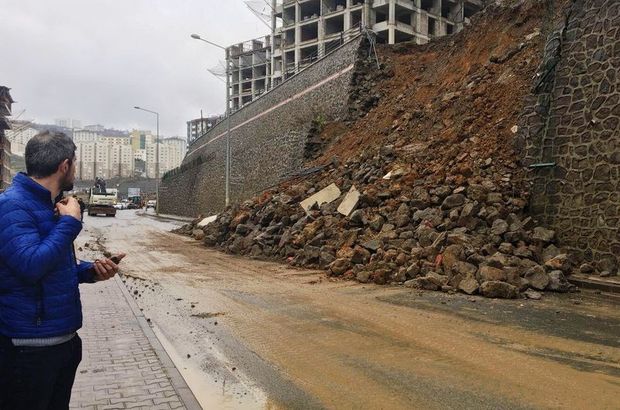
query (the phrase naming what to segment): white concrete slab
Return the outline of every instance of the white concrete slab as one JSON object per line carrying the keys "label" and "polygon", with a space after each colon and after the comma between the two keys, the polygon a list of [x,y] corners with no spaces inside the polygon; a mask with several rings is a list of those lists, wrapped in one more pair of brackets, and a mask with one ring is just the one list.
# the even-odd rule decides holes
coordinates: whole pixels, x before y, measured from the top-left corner
{"label": "white concrete slab", "polygon": [[357,187],[353,186],[351,188],[339,206],[337,210],[340,213],[345,216],[349,216],[356,208],[359,201],[360,196],[360,192],[355,188]]}
{"label": "white concrete slab", "polygon": [[201,228],[215,221],[216,221],[218,215],[213,215],[208,217],[207,217],[200,221],[197,225],[197,226]]}
{"label": "white concrete slab", "polygon": [[337,199],[341,195],[341,191],[336,185],[332,183],[332,184],[311,196],[300,203],[300,206],[308,213],[315,203],[320,207],[323,203],[330,203]]}

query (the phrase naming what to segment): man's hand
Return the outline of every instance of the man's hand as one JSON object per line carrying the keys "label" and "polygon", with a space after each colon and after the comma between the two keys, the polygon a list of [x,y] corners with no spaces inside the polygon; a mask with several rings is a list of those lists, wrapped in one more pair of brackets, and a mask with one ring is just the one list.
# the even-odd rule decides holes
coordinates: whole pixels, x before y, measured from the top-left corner
{"label": "man's hand", "polygon": [[67,197],[69,198],[64,198],[55,205],[59,215],[64,216],[71,216],[75,218],[79,221],[81,220],[81,213],[80,206],[77,200],[72,197]]}
{"label": "man's hand", "polygon": [[[104,281],[109,279],[115,276],[115,274],[119,272],[119,268],[117,264],[126,256],[123,252],[110,258],[98,259],[94,261],[93,268],[95,272],[95,281]],[[118,262],[116,263],[111,259],[114,259]]]}

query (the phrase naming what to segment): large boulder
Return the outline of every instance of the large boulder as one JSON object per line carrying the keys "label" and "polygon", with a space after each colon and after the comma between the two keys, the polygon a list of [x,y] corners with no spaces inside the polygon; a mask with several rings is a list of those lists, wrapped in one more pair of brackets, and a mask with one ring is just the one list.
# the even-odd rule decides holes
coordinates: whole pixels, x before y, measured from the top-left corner
{"label": "large boulder", "polygon": [[437,208],[427,208],[423,210],[416,211],[413,216],[413,220],[416,222],[426,221],[433,226],[439,226],[443,221],[443,213]]}
{"label": "large boulder", "polygon": [[363,211],[358,209],[352,212],[349,218],[351,225],[356,226],[360,226],[364,225],[365,222],[364,215]]}
{"label": "large boulder", "polygon": [[492,298],[496,298],[513,299],[518,297],[518,289],[514,286],[508,283],[500,281],[486,281],[481,284],[480,289],[481,294],[487,297]]}
{"label": "large boulder", "polygon": [[421,246],[426,247],[432,245],[439,234],[436,230],[430,227],[425,224],[420,224],[416,230],[415,234]]}
{"label": "large boulder", "polygon": [[545,262],[545,267],[551,271],[555,270],[559,270],[565,273],[569,273],[572,268],[572,262],[567,254],[560,254],[550,259]]}
{"label": "large boulder", "polygon": [[508,223],[505,220],[501,219],[496,219],[493,223],[491,229],[491,233],[495,235],[501,236],[502,235],[508,231],[509,227]]}
{"label": "large boulder", "polygon": [[572,290],[575,287],[569,283],[566,279],[563,272],[559,270],[556,270],[549,273],[549,281],[548,285],[546,289],[550,291],[561,292],[567,292]]}
{"label": "large boulder", "polygon": [[537,265],[528,269],[525,274],[524,277],[527,281],[530,287],[539,290],[544,290],[548,286],[550,278],[543,267],[539,265]]}
{"label": "large boulder", "polygon": [[412,195],[413,196],[410,202],[411,206],[420,210],[427,208],[430,204],[431,198],[427,190],[422,187],[414,187]]}
{"label": "large boulder", "polygon": [[363,247],[359,246],[355,246],[353,250],[353,254],[351,257],[351,262],[355,264],[364,264],[368,262],[370,260],[371,254],[368,250]]}
{"label": "large boulder", "polygon": [[478,277],[480,282],[495,281],[502,281],[506,280],[506,275],[502,269],[489,266],[480,266],[478,273]]}
{"label": "large boulder", "polygon": [[253,230],[253,226],[252,226],[248,224],[239,224],[236,226],[235,233],[235,234],[243,236],[243,235],[247,235],[249,233]]}
{"label": "large boulder", "polygon": [[597,263],[597,267],[600,272],[609,272],[610,275],[615,275],[618,271],[618,261],[616,257],[611,256],[607,256],[600,259]]}
{"label": "large boulder", "polygon": [[372,252],[375,252],[382,247],[381,242],[377,240],[371,240],[366,242],[365,242],[361,245],[365,248]]}
{"label": "large boulder", "polygon": [[368,283],[370,280],[371,276],[371,272],[367,271],[359,271],[356,276],[356,280],[357,280],[362,283]]}
{"label": "large boulder", "polygon": [[541,227],[534,227],[532,235],[532,239],[545,243],[549,243],[554,241],[555,237],[555,231],[551,230]]}
{"label": "large boulder", "polygon": [[405,282],[405,286],[412,287],[420,289],[429,290],[439,290],[443,286],[447,284],[448,278],[442,275],[434,273],[429,273],[428,275],[414,279]]}
{"label": "large boulder", "polygon": [[337,259],[329,265],[329,269],[331,273],[335,276],[340,276],[344,274],[350,267],[351,265],[349,260],[344,258],[341,258]]}
{"label": "large boulder", "polygon": [[457,288],[467,294],[473,294],[477,292],[479,288],[479,284],[477,280],[471,275],[467,275],[460,281]]}
{"label": "large boulder", "polygon": [[376,232],[379,232],[385,222],[385,219],[380,215],[376,215],[370,220],[369,224],[368,224],[370,228]]}
{"label": "large boulder", "polygon": [[446,197],[441,206],[441,209],[447,210],[461,206],[465,203],[465,196],[461,194],[453,194]]}
{"label": "large boulder", "polygon": [[447,274],[451,273],[454,264],[460,261],[464,258],[464,249],[462,245],[448,245],[442,255],[442,263],[444,272]]}
{"label": "large boulder", "polygon": [[452,266],[452,273],[456,275],[470,276],[474,277],[478,269],[476,266],[470,263],[461,261],[456,261]]}
{"label": "large boulder", "polygon": [[561,254],[561,250],[554,245],[552,244],[543,249],[542,254],[542,258],[543,262],[546,262],[551,259]]}
{"label": "large boulder", "polygon": [[205,236],[205,234],[203,230],[201,229],[193,229],[192,232],[192,237],[197,240],[203,240]]}
{"label": "large boulder", "polygon": [[317,261],[320,255],[320,247],[308,245],[304,247],[304,254],[308,261]]}

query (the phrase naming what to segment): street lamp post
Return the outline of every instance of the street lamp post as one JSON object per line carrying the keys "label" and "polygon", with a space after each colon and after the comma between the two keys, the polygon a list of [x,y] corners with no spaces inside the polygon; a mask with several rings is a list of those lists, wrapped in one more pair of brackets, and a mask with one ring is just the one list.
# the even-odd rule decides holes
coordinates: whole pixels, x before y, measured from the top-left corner
{"label": "street lamp post", "polygon": [[230,106],[229,102],[230,96],[230,67],[227,48],[202,38],[197,34],[191,34],[191,38],[202,41],[225,51],[226,69],[226,110],[225,112],[227,124],[226,143],[225,173],[225,207],[228,207],[230,202],[230,181],[231,159],[230,136]]}
{"label": "street lamp post", "polygon": [[156,115],[156,160],[155,164],[156,168],[156,203],[155,210],[156,214],[159,214],[159,177],[160,179],[159,168],[160,161],[159,154],[159,113],[157,112],[142,108],[138,106],[134,106],[135,109],[151,113]]}

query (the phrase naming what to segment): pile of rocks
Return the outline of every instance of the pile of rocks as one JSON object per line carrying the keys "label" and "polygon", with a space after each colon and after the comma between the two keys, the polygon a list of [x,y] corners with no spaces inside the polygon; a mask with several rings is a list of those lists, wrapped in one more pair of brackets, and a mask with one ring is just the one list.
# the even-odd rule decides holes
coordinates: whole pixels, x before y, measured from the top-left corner
{"label": "pile of rocks", "polygon": [[[372,155],[367,152],[344,165],[333,164],[329,168],[307,180],[287,184],[227,210],[206,226],[197,228],[198,220],[181,228],[179,232],[203,240],[206,245],[219,247],[228,252],[257,258],[283,260],[293,265],[326,270],[332,275],[380,284],[393,283],[429,290],[455,291],[501,298],[516,298],[522,293],[533,298],[541,297],[536,291],[547,290],[565,292],[572,288],[565,278],[575,267],[571,257],[556,246],[554,232],[539,226],[525,212],[527,192],[518,189],[506,177],[498,184],[490,177],[478,175],[459,184],[439,183],[432,178],[413,178],[406,168],[397,164],[394,146],[383,146]],[[300,205],[308,196],[317,194],[328,185],[332,196],[325,203],[315,202],[304,209]],[[347,191],[359,191],[350,205],[343,216],[341,204]]]}
{"label": "pile of rocks", "polygon": [[[213,222],[198,228],[198,220],[179,231],[231,253],[287,262],[293,265],[327,270],[330,275],[380,284],[395,283],[418,288],[508,298],[523,296],[540,298],[539,290],[568,291],[573,288],[566,280],[576,262],[556,245],[554,232],[539,226],[527,213],[529,190],[527,171],[519,165],[513,146],[524,98],[537,71],[544,42],[539,34],[544,23],[542,2],[522,2],[515,7],[496,5],[478,14],[476,23],[454,36],[424,45],[406,44],[379,50],[380,65],[366,46],[359,50],[372,58],[360,58],[354,74],[347,121],[340,124],[345,132],[315,136],[308,158],[317,158],[308,164],[321,172],[303,173],[304,179],[290,180],[252,200],[226,210]],[[504,36],[500,46],[493,40],[499,29]]]}

